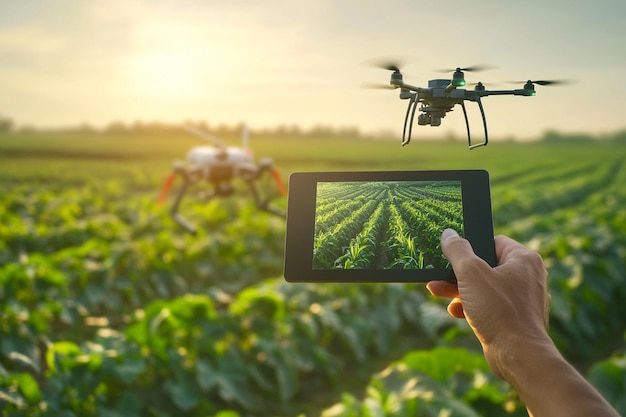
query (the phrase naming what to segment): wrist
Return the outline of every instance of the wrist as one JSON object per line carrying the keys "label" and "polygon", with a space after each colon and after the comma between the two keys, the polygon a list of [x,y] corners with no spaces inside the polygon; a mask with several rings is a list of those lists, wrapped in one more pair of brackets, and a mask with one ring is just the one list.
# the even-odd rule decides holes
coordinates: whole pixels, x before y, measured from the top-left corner
{"label": "wrist", "polygon": [[551,358],[563,360],[561,356],[547,332],[541,331],[529,334],[513,333],[501,335],[492,342],[485,351],[485,355],[492,369],[496,375],[516,388],[520,381],[516,380],[527,374],[533,367],[540,366],[542,362]]}
{"label": "wrist", "polygon": [[518,393],[528,410],[529,414],[537,417],[550,416],[584,417],[593,416],[619,416],[616,412],[594,387],[589,384],[574,367],[564,359],[546,332],[531,332],[531,336],[518,334],[511,334],[497,338],[487,347],[485,354],[495,373],[510,384]]}

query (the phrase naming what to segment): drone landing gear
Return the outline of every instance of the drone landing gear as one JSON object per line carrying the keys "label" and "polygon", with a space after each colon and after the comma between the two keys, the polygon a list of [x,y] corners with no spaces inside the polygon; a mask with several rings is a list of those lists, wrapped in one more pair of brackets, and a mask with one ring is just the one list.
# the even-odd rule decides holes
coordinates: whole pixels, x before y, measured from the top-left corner
{"label": "drone landing gear", "polygon": [[[159,205],[163,204],[175,179],[177,174],[180,174],[183,178],[183,182],[179,189],[174,202],[170,210],[170,216],[174,221],[191,234],[196,234],[197,230],[194,226],[178,213],[178,210],[183,197],[185,194],[189,185],[195,182],[187,173],[187,172],[181,169],[176,169],[170,174],[169,174],[164,183],[162,190],[158,199]],[[208,199],[212,198],[212,194]]]}
{"label": "drone landing gear", "polygon": [[[410,143],[412,131],[414,117],[417,106],[418,101],[416,99],[416,95],[412,94],[410,98],[405,117],[402,140],[401,146],[405,146]],[[408,136],[406,136],[407,122],[408,122],[409,114],[411,115],[409,126]]]}
{"label": "drone landing gear", "polygon": [[261,199],[257,188],[254,184],[252,180],[248,180],[250,181],[246,181],[253,196],[255,203],[256,207],[261,210],[281,217],[286,217],[286,213],[282,211],[272,207],[269,204],[270,199],[269,197],[264,200]]}
{"label": "drone landing gear", "polygon": [[[182,175],[183,181],[179,189],[174,202],[169,212],[171,218],[179,225],[188,232],[192,234],[197,234],[197,228],[182,216],[178,213],[179,207],[186,192],[189,187],[201,179],[194,170],[191,174],[183,169],[176,169],[166,178],[158,200],[158,204],[163,204],[175,179],[177,174]],[[270,198],[262,200],[259,192],[254,182],[262,172],[259,172],[254,175],[247,175],[244,179],[248,185],[252,194],[257,208],[261,210],[284,218],[287,214],[269,205]],[[206,203],[214,198],[231,196],[234,192],[234,188],[231,183],[222,181],[210,181],[214,186],[213,191],[204,198]],[[280,175],[276,170],[272,170],[272,175],[274,178],[281,194],[285,196],[286,190],[280,179]]]}
{"label": "drone landing gear", "polygon": [[461,105],[463,112],[466,125],[468,141],[468,146],[470,150],[474,149],[478,147],[485,146],[488,144],[488,135],[486,118],[483,106],[479,96],[479,98],[476,101],[479,107],[481,114],[483,124],[484,136],[484,141],[476,144],[472,144],[471,137],[470,129],[465,103],[461,101]]}
{"label": "drone landing gear", "polygon": [[[464,116],[466,127],[469,150],[488,145],[488,134],[486,118],[483,106],[479,96],[478,98],[471,100],[476,102],[480,111],[483,125],[484,139],[482,142],[472,144],[471,132],[466,108],[464,101],[460,101]],[[405,146],[410,143],[415,114],[419,101],[416,94],[412,94],[410,98],[405,117],[402,140],[401,146]],[[446,109],[443,112],[442,109],[430,106],[422,106],[419,111],[424,112],[418,116],[418,124],[423,125],[440,126],[442,117],[445,117],[445,113],[452,109]]]}

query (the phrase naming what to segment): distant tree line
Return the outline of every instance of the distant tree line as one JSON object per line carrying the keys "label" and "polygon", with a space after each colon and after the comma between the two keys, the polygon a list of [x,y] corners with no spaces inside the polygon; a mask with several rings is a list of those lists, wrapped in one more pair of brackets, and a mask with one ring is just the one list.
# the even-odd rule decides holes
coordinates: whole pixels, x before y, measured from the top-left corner
{"label": "distant tree line", "polygon": [[[218,137],[233,136],[240,136],[246,125],[242,122],[230,125],[224,124],[210,124],[204,121],[186,121],[181,123],[137,122],[131,124],[127,124],[120,122],[114,122],[105,127],[102,131],[110,133],[134,133],[157,134],[169,134],[179,132],[187,126],[193,127],[212,134]],[[318,125],[310,129],[306,129],[296,125],[277,125],[279,126],[268,128],[260,128],[250,129],[249,133],[256,136],[260,135],[275,136],[303,136],[318,137],[341,136],[359,137],[361,134],[358,128],[354,127],[348,127],[338,128],[330,126]]]}
{"label": "distant tree line", "polygon": [[[154,121],[150,122],[137,121],[129,123],[120,121],[113,121],[103,127],[97,127],[87,124],[57,128],[39,128],[32,126],[23,126],[17,127],[13,120],[0,116],[0,133],[46,133],[50,132],[77,133],[88,133],[137,134],[150,134],[167,135],[179,133],[188,125],[219,137],[241,135],[245,125],[243,122],[232,124],[210,124],[205,121],[186,121],[178,123],[171,123]],[[288,136],[327,137],[331,136],[350,137],[358,137],[362,135],[357,127],[336,127],[325,125],[319,125],[306,129],[294,124],[282,124],[275,127],[270,127],[250,129],[250,134],[256,135],[279,136]]]}
{"label": "distant tree line", "polygon": [[[163,135],[170,135],[179,133],[187,126],[191,126],[209,133],[218,137],[240,136],[244,127],[243,122],[230,125],[224,124],[211,124],[204,121],[194,121],[188,120],[178,123],[160,122],[156,121],[148,122],[139,121],[131,122],[113,121],[103,127],[98,128],[87,124],[82,124],[61,128],[39,128],[31,126],[17,126],[13,120],[0,114],[0,134],[17,133],[46,133],[50,132],[77,133],[94,133]],[[307,129],[294,124],[282,124],[277,126],[251,129],[249,133],[256,136],[275,136],[296,137],[300,136],[311,138],[345,137],[356,138],[363,136],[373,136],[390,138],[395,135],[391,132],[382,132],[364,135],[357,127],[335,127],[321,124]],[[539,138],[543,143],[562,144],[583,143],[598,140],[620,142],[626,142],[626,128],[609,134],[595,135],[587,133],[563,133],[549,129]],[[456,140],[455,136],[449,136],[446,140]]]}
{"label": "distant tree line", "polygon": [[14,129],[14,121],[1,115],[0,116],[0,134],[11,133]]}
{"label": "distant tree line", "polygon": [[541,139],[542,142],[556,144],[564,144],[585,143],[599,140],[603,140],[619,142],[626,142],[626,129],[609,134],[599,135],[593,135],[586,133],[563,133],[551,130],[545,132]]}

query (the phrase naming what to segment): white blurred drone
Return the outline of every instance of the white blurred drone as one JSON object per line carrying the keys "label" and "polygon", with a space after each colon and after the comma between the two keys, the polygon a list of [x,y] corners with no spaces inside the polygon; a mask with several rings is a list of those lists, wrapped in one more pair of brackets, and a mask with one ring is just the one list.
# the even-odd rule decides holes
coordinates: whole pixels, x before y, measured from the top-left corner
{"label": "white blurred drone", "polygon": [[248,131],[244,125],[242,135],[242,147],[227,146],[218,138],[189,125],[185,130],[196,136],[211,142],[214,146],[198,146],[191,149],[188,154],[186,162],[178,161],[174,163],[173,171],[166,177],[158,199],[159,205],[164,203],[177,176],[181,177],[183,182],[179,189],[174,202],[170,210],[170,215],[176,223],[192,234],[197,232],[196,228],[177,212],[185,194],[189,187],[197,183],[206,182],[213,186],[211,194],[204,194],[205,202],[214,198],[230,196],[236,189],[232,183],[235,178],[240,178],[248,185],[257,207],[261,210],[283,217],[285,213],[269,205],[270,198],[262,199],[255,183],[265,172],[270,173],[281,196],[286,195],[287,190],[280,173],[273,165],[272,159],[264,158],[255,164],[253,154],[248,145]]}

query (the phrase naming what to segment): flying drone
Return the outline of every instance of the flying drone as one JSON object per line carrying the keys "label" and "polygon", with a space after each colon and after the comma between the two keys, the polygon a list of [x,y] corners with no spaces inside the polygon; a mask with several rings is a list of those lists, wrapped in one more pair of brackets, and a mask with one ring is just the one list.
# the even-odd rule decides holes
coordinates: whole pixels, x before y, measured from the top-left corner
{"label": "flying drone", "polygon": [[[442,72],[453,72],[451,79],[437,79],[429,80],[427,88],[419,87],[405,83],[400,69],[397,64],[389,63],[388,64],[376,65],[392,72],[389,85],[383,84],[371,84],[367,86],[374,88],[400,89],[400,99],[409,100],[405,117],[402,141],[403,146],[410,143],[415,114],[419,104],[420,113],[417,118],[418,125],[440,126],[442,120],[448,112],[452,111],[454,106],[459,104],[463,111],[467,133],[469,150],[488,144],[488,134],[486,118],[481,98],[492,95],[536,96],[535,85],[545,86],[565,83],[565,80],[536,80],[520,81],[515,83],[524,83],[523,88],[508,90],[488,90],[482,82],[476,83],[473,89],[465,89],[466,82],[464,73],[481,71],[490,68],[485,66],[458,67],[452,70],[443,70]],[[469,101],[477,103],[481,114],[484,134],[484,141],[477,143],[472,143],[470,128],[465,101]]]}
{"label": "flying drone", "polygon": [[227,146],[219,139],[205,132],[193,127],[186,127],[187,132],[211,142],[214,146],[198,146],[191,149],[187,156],[187,161],[175,161],[173,171],[166,177],[158,199],[159,205],[165,202],[176,177],[182,177],[182,182],[170,211],[171,218],[186,230],[193,234],[197,232],[196,228],[177,212],[183,198],[189,187],[197,183],[204,182],[212,184],[212,192],[205,194],[205,202],[214,198],[230,196],[234,193],[235,188],[232,182],[236,178],[240,178],[248,185],[257,208],[275,215],[284,217],[285,213],[269,205],[270,198],[263,199],[255,183],[267,172],[271,175],[278,190],[281,195],[286,195],[287,190],[278,170],[273,167],[273,162],[268,158],[264,158],[255,164],[253,154],[248,147],[248,135],[245,125],[242,136],[242,148]]}

